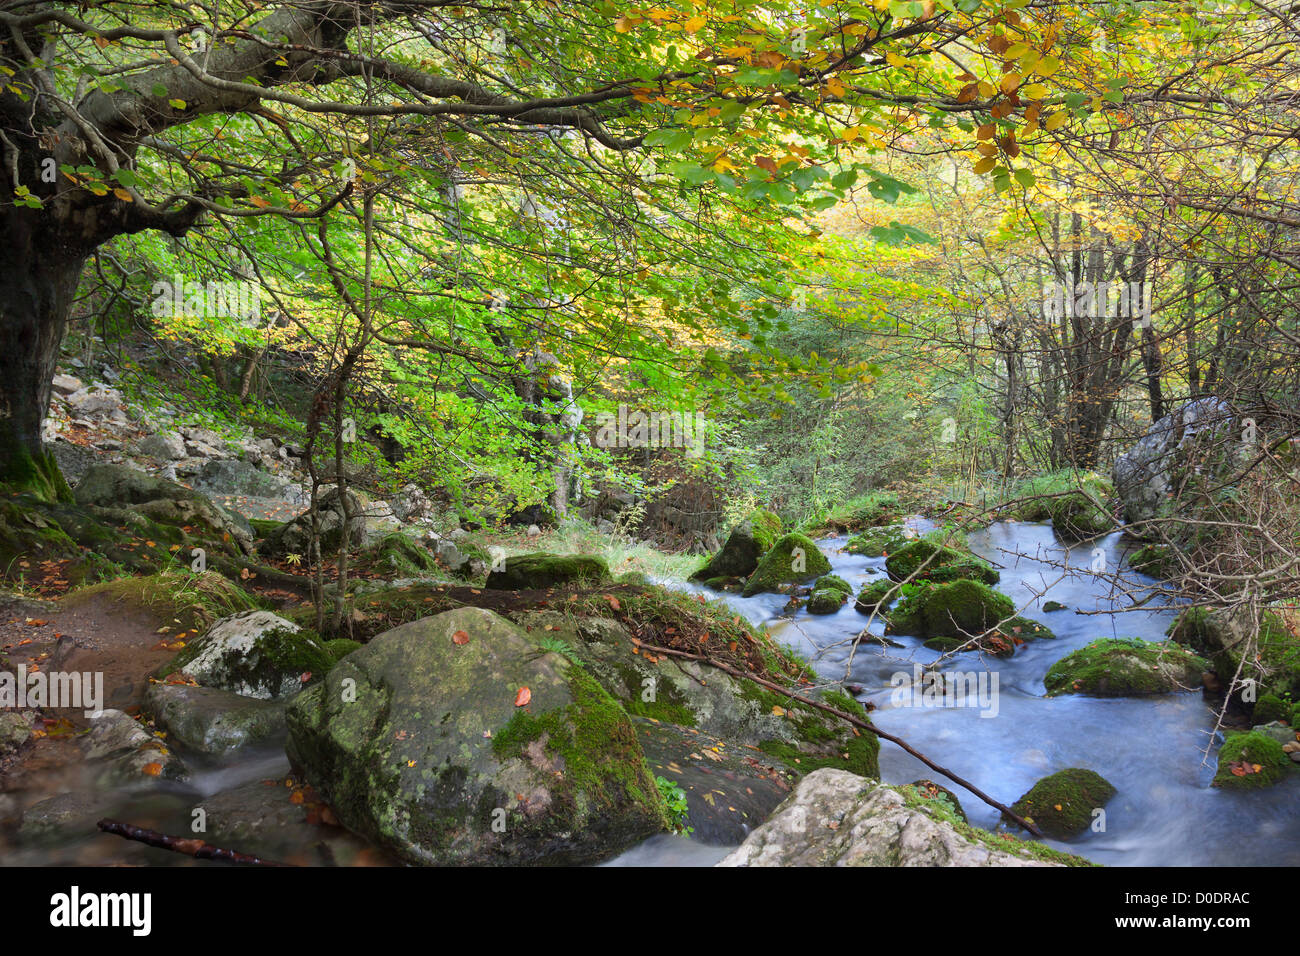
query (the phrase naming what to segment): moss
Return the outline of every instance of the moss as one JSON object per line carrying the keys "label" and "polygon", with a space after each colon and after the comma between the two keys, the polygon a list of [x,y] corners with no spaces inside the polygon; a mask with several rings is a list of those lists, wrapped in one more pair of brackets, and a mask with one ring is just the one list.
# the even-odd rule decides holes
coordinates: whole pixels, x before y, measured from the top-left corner
{"label": "moss", "polygon": [[[1300,699],[1300,640],[1291,634],[1284,621],[1275,612],[1267,611],[1262,615],[1260,628],[1252,649],[1236,634],[1221,612],[1212,613],[1205,607],[1185,608],[1166,632],[1174,641],[1189,646],[1208,660],[1211,668],[1225,682],[1240,671],[1241,678],[1255,680],[1261,694],[1272,693],[1284,698]],[[1244,663],[1242,659],[1248,650],[1252,652]]]}
{"label": "moss", "polygon": [[493,738],[492,749],[499,760],[525,756],[525,747],[544,739],[545,752],[564,761],[553,793],[560,799],[571,826],[580,826],[586,816],[585,807],[591,800],[608,807],[633,803],[642,805],[662,820],[664,830],[671,829],[667,809],[646,763],[635,730],[624,709],[581,667],[570,667],[568,680],[572,704],[536,717],[521,708]]}
{"label": "moss", "polygon": [[346,638],[337,638],[323,642],[323,646],[332,659],[336,662],[363,646],[361,642]]}
{"label": "moss", "polygon": [[1053,600],[1049,600],[1043,604],[1042,610],[1047,613],[1051,613],[1068,609],[1067,606],[1059,602]]}
{"label": "moss", "polygon": [[1208,665],[1204,660],[1182,647],[1171,642],[1157,643],[1134,638],[1122,639],[1104,638],[1075,651],[1053,664],[1043,680],[1050,697],[1072,692],[1105,697],[1139,696],[1174,692],[1185,687],[1200,686],[1200,675]]}
{"label": "moss", "polygon": [[1269,693],[1260,696],[1256,702],[1253,712],[1253,719],[1256,724],[1264,724],[1279,720],[1290,724],[1292,713],[1292,705],[1276,695]]}
{"label": "moss", "polygon": [[273,519],[266,519],[250,517],[248,521],[256,539],[263,539],[268,537],[285,524],[284,523]]}
{"label": "moss", "polygon": [[1086,831],[1092,824],[1094,811],[1103,807],[1116,793],[1115,788],[1096,772],[1082,768],[1068,768],[1040,780],[1010,807],[1015,813],[1037,825],[1044,835],[1059,839],[1067,839]]}
{"label": "moss", "polygon": [[[400,625],[465,605],[450,596],[443,586],[420,584],[395,588],[387,588],[350,593],[345,600],[343,631],[355,638],[366,639]],[[316,610],[314,605],[304,604],[278,612],[281,616],[301,626],[315,627],[316,622]],[[326,599],[325,630],[329,632],[333,609],[332,602]],[[333,637],[345,636],[341,633],[327,635]]]}
{"label": "moss", "polygon": [[978,581],[988,585],[998,583],[1000,574],[985,561],[973,555],[924,539],[919,539],[909,543],[891,554],[886,561],[886,570],[894,581],[917,580],[927,580],[937,582],[947,582],[963,579]]}
{"label": "moss", "polygon": [[64,606],[73,607],[98,599],[124,608],[146,612],[160,622],[173,625],[178,629],[204,630],[220,618],[245,611],[267,608],[266,602],[250,594],[217,572],[211,570],[199,573],[174,569],[150,575],[124,577],[80,588],[64,597]]}
{"label": "moss", "polygon": [[829,573],[831,569],[830,563],[812,540],[798,533],[789,533],[780,538],[762,559],[747,581],[743,592],[743,596],[751,596],[758,593],[777,590],[783,584],[802,583]]}
{"label": "moss", "polygon": [[34,455],[26,445],[18,441],[9,422],[0,418],[0,492],[26,492],[46,502],[72,502],[72,493],[52,453],[44,448]]}
{"label": "moss", "polygon": [[[294,631],[285,626],[264,631],[258,635],[256,645],[258,652],[256,664],[251,664],[246,654],[241,653],[238,659],[232,660],[232,654],[224,655],[223,664],[235,680],[246,685],[272,687],[279,683],[278,678],[285,674],[296,675],[311,674],[307,683],[318,682],[337,662],[315,633],[305,628]],[[202,637],[190,642],[169,662],[155,672],[159,678],[181,671],[203,651],[206,643]]]}
{"label": "moss", "polygon": [[865,614],[879,614],[885,611],[897,600],[899,593],[899,586],[894,582],[888,579],[881,579],[867,583],[862,589],[857,598],[854,609]]}
{"label": "moss", "polygon": [[1082,493],[1076,493],[1059,498],[1051,499],[1047,504],[1054,532],[1064,541],[1077,542],[1108,533],[1115,528],[1115,522],[1110,513],[1097,501]]}
{"label": "moss", "polygon": [[979,634],[1003,620],[1013,617],[1015,608],[1011,599],[980,582],[968,579],[961,579],[948,583],[923,586],[908,593],[888,614],[889,628],[892,632],[910,634],[920,637],[963,637]]}
{"label": "moss", "polygon": [[1055,510],[1062,508],[1054,502],[1065,500],[1086,501],[1090,498],[1103,504],[1115,494],[1110,480],[1094,472],[1065,469],[1036,476],[1021,483],[1012,494],[1016,502],[1009,511],[1018,520],[1033,521],[1053,520]]}
{"label": "moss", "polygon": [[1157,578],[1170,578],[1176,573],[1178,565],[1176,557],[1168,546],[1157,544],[1147,544],[1136,549],[1128,555],[1129,566],[1135,571]]}
{"label": "moss", "polygon": [[883,557],[905,546],[910,540],[900,527],[874,529],[857,534],[849,538],[843,548],[845,552],[872,557]]}
{"label": "moss", "polygon": [[873,492],[853,499],[831,510],[820,526],[835,531],[852,531],[896,522],[903,517],[903,507],[897,495],[892,492]]}
{"label": "moss", "polygon": [[832,589],[838,590],[846,595],[851,596],[853,592],[852,586],[842,578],[834,574],[827,574],[818,579],[813,586],[813,590]]}
{"label": "moss", "polygon": [[821,588],[813,591],[807,602],[807,610],[810,614],[823,615],[833,614],[839,611],[847,601],[848,595],[843,591],[833,588]]}
{"label": "moss", "polygon": [[381,539],[365,558],[365,562],[368,566],[408,577],[414,577],[439,573],[439,567],[433,553],[403,532],[393,532]]}
{"label": "moss", "polygon": [[506,558],[504,569],[490,571],[485,587],[503,590],[528,590],[549,588],[559,584],[577,583],[598,584],[613,580],[604,559],[594,555],[560,555],[538,552]]}
{"label": "moss", "polygon": [[759,549],[760,556],[772,549],[781,534],[783,525],[780,517],[774,513],[763,509],[755,509],[748,517],[752,530],[752,535]]}
{"label": "moss", "polygon": [[1292,764],[1281,743],[1258,731],[1231,734],[1226,737],[1219,754],[1217,772],[1212,782],[1213,786],[1234,789],[1257,789],[1275,784],[1284,778],[1290,771]]}

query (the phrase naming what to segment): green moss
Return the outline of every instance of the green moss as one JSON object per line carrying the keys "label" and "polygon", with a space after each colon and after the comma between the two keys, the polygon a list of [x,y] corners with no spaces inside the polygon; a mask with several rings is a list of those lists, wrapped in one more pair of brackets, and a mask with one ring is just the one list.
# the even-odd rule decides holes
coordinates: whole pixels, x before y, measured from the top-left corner
{"label": "green moss", "polygon": [[64,478],[52,453],[44,449],[33,455],[25,444],[17,440],[8,421],[0,419],[0,493],[25,492],[47,502],[72,502],[72,493]]}
{"label": "green moss", "polygon": [[267,608],[266,602],[250,594],[216,571],[193,572],[174,569],[150,575],[124,577],[80,588],[68,594],[63,600],[65,607],[75,607],[97,599],[125,608],[146,612],[161,623],[173,625],[178,629],[204,630],[220,618],[245,611]]}
{"label": "green moss", "polygon": [[1043,681],[1050,697],[1071,692],[1106,697],[1136,696],[1168,693],[1200,685],[1200,675],[1208,666],[1206,661],[1173,642],[1156,643],[1134,638],[1120,639],[1106,638],[1095,641],[1057,661],[1049,670]]}
{"label": "green moss", "polygon": [[1132,569],[1140,573],[1159,578],[1170,578],[1177,572],[1177,560],[1169,546],[1157,544],[1147,544],[1136,549],[1128,555],[1129,564]]}
{"label": "green moss", "polygon": [[978,581],[988,585],[998,583],[1000,574],[987,562],[972,554],[962,552],[926,539],[918,539],[891,553],[886,561],[886,570],[894,581],[917,580],[927,580],[937,582],[947,582],[963,579]]}
{"label": "green moss", "polygon": [[266,519],[251,517],[248,520],[256,539],[263,539],[269,536],[285,523],[271,519]]}
{"label": "green moss", "polygon": [[920,637],[950,637],[961,638],[982,633],[1002,620],[1013,617],[1015,608],[1011,599],[980,582],[968,579],[960,579],[949,583],[919,587],[907,594],[888,614],[889,628],[891,632],[910,634]]}
{"label": "green moss", "polygon": [[855,609],[864,614],[880,614],[889,608],[898,598],[900,591],[899,586],[894,582],[888,579],[881,579],[867,583],[862,589],[857,598]]}
{"label": "green moss", "polygon": [[823,615],[837,613],[847,601],[848,595],[844,591],[833,588],[820,588],[812,592],[807,602],[807,609],[810,614]]}
{"label": "green moss", "polygon": [[756,509],[747,517],[751,525],[753,538],[758,545],[760,556],[772,548],[781,535],[783,524],[781,518],[773,512],[761,509]]}
{"label": "green moss", "polygon": [[1103,807],[1116,793],[1115,788],[1096,772],[1082,768],[1069,768],[1053,774],[1039,781],[1010,807],[1015,813],[1037,825],[1044,835],[1059,839],[1067,839],[1086,831],[1092,824],[1094,811]]}
{"label": "green moss", "polygon": [[850,500],[830,511],[819,526],[836,531],[850,531],[894,523],[903,518],[903,507],[897,495],[892,492],[872,492]]}
{"label": "green moss", "polygon": [[416,577],[438,573],[440,569],[432,552],[418,543],[407,534],[400,532],[393,532],[382,538],[366,557],[366,565],[408,577]]}
{"label": "green moss", "polygon": [[1292,705],[1274,694],[1267,693],[1260,696],[1256,702],[1253,713],[1253,719],[1256,724],[1264,724],[1279,720],[1290,723],[1292,712]]}
{"label": "green moss", "polygon": [[323,642],[324,648],[336,663],[344,657],[363,646],[361,642],[346,638],[338,638]]}
{"label": "green moss", "polygon": [[830,563],[812,540],[798,533],[790,533],[781,537],[760,561],[757,567],[746,583],[742,595],[747,596],[767,591],[776,591],[782,584],[802,583],[829,573],[831,569]]}
{"label": "green moss", "polygon": [[[1276,784],[1288,774],[1293,765],[1279,742],[1259,731],[1228,734],[1219,753],[1217,772],[1212,782],[1215,787],[1235,789],[1256,789]],[[1233,773],[1234,767],[1243,773]]]}
{"label": "green moss", "polygon": [[817,580],[813,586],[813,590],[832,589],[838,590],[849,596],[853,594],[852,586],[842,578],[834,574],[826,574]]}
{"label": "green moss", "polygon": [[1054,503],[1062,500],[1085,501],[1091,498],[1103,504],[1115,494],[1110,480],[1094,472],[1065,469],[1036,476],[1021,483],[1012,494],[1017,503],[1009,510],[1011,514],[1020,520],[1031,521],[1053,520],[1055,511],[1062,507]]}
{"label": "green moss", "polygon": [[1208,660],[1211,668],[1225,682],[1240,671],[1241,679],[1255,679],[1261,694],[1272,693],[1280,697],[1294,699],[1300,698],[1300,640],[1293,636],[1283,620],[1275,612],[1267,611],[1262,615],[1260,629],[1253,643],[1242,640],[1225,621],[1221,612],[1213,614],[1204,606],[1184,609],[1167,632],[1174,641],[1192,648]]}
{"label": "green moss", "polygon": [[851,536],[843,547],[845,552],[872,557],[883,557],[905,546],[910,540],[903,532],[901,527],[873,529]]}
{"label": "green moss", "polygon": [[549,588],[560,584],[579,583],[595,585],[612,581],[607,563],[596,555],[560,555],[538,552],[505,558],[504,569],[490,571],[485,587],[503,590],[528,590]]}
{"label": "green moss", "polygon": [[569,687],[573,700],[569,706],[535,716],[522,709],[493,737],[492,750],[499,760],[525,756],[525,748],[536,741],[544,741],[545,752],[564,761],[553,794],[559,798],[572,825],[579,826],[586,815],[584,808],[591,800],[608,807],[636,803],[644,806],[663,821],[663,830],[672,829],[666,806],[644,758],[636,732],[624,709],[581,667],[569,668]]}

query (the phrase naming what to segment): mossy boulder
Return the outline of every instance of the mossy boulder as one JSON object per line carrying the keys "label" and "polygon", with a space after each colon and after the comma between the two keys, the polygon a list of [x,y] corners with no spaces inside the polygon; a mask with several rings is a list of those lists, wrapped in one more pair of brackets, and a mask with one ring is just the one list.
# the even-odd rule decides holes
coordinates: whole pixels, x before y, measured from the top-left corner
{"label": "mossy boulder", "polygon": [[691,580],[699,581],[712,586],[748,577],[756,568],[761,557],[770,550],[780,536],[782,524],[781,519],[774,513],[760,509],[752,512],[732,529],[723,547],[707,562],[691,576]]}
{"label": "mossy boulder", "polygon": [[798,533],[790,533],[781,537],[763,557],[747,581],[742,593],[747,597],[758,593],[777,591],[784,585],[804,583],[829,573],[831,569],[830,563],[810,538]]}
{"label": "mossy boulder", "polygon": [[1004,620],[1014,617],[1015,607],[1011,599],[976,580],[960,579],[947,583],[916,587],[894,606],[888,615],[889,630],[894,633],[909,634],[920,637],[948,637],[959,638],[979,634]]}
{"label": "mossy boulder", "polygon": [[880,614],[887,610],[898,598],[900,591],[898,584],[886,578],[867,583],[861,590],[855,603],[855,610],[865,614]]}
{"label": "mossy boulder", "polygon": [[201,637],[192,641],[158,672],[162,677],[175,673],[185,673],[201,686],[219,688],[249,697],[264,699],[279,699],[293,695],[306,685],[321,679],[334,663],[334,659],[314,635],[295,624],[268,611],[249,611],[223,618]]}
{"label": "mossy boulder", "polygon": [[1043,680],[1049,696],[1074,693],[1103,697],[1120,697],[1162,694],[1197,688],[1202,684],[1201,676],[1208,666],[1202,658],[1173,642],[1150,642],[1135,638],[1121,639],[1105,638],[1093,642],[1054,663]]}
{"label": "mossy boulder", "polygon": [[847,601],[848,594],[840,589],[827,587],[814,590],[808,599],[806,609],[810,614],[823,615],[833,614],[839,611]]}
{"label": "mossy boulder", "polygon": [[392,532],[381,538],[366,556],[367,563],[373,568],[407,577],[414,577],[437,574],[440,569],[434,553],[411,537],[403,532]]}
{"label": "mossy boulder", "polygon": [[1252,718],[1256,723],[1265,724],[1280,720],[1289,724],[1292,718],[1293,705],[1274,694],[1267,693],[1260,696],[1257,700],[1253,711]]}
{"label": "mossy boulder", "polygon": [[1085,494],[1076,492],[1060,498],[1051,499],[1048,504],[1053,530],[1061,540],[1072,543],[1089,539],[1108,533],[1116,527],[1116,522],[1104,506],[1095,499]]}
{"label": "mossy boulder", "polygon": [[1171,578],[1178,572],[1178,560],[1169,546],[1160,544],[1145,544],[1128,553],[1129,566],[1139,573],[1158,578]]}
{"label": "mossy boulder", "polygon": [[486,588],[504,590],[531,590],[548,588],[564,584],[578,584],[599,585],[613,580],[608,567],[602,558],[592,555],[559,555],[539,552],[504,558],[504,567],[492,570],[487,576]]}
{"label": "mossy boulder", "polygon": [[1278,783],[1291,771],[1292,764],[1281,743],[1264,733],[1253,730],[1249,732],[1227,734],[1219,753],[1217,771],[1212,783],[1215,787],[1234,789],[1258,789]]}
{"label": "mossy boulder", "polygon": [[1020,816],[1037,825],[1044,835],[1057,839],[1068,839],[1086,831],[1092,824],[1095,811],[1100,809],[1118,792],[1111,784],[1094,771],[1082,768],[1067,768],[1042,779],[1012,805],[1011,809]]}
{"label": "mossy boulder", "polygon": [[894,581],[904,581],[909,579],[939,582],[949,582],[961,579],[968,579],[989,585],[996,584],[1000,578],[999,573],[987,562],[970,553],[957,550],[926,539],[918,539],[891,553],[886,561],[886,571]]}
{"label": "mossy boulder", "polygon": [[818,579],[814,582],[813,591],[825,589],[831,589],[840,591],[847,596],[852,596],[853,592],[852,586],[840,576],[833,574],[827,574]]}
{"label": "mossy boulder", "polygon": [[347,638],[337,638],[323,642],[323,646],[335,662],[339,661],[349,654],[363,646],[361,642]]}
{"label": "mossy boulder", "polygon": [[378,636],[338,664],[323,683],[303,692],[288,708],[290,758],[346,825],[413,864],[589,863],[611,856],[667,827],[666,811],[626,712],[590,675],[560,654],[540,649],[523,629],[485,609],[462,608],[405,625]]}
{"label": "mossy boulder", "polygon": [[907,535],[902,527],[873,528],[851,536],[843,547],[844,552],[877,558],[885,556],[905,546],[916,537]]}

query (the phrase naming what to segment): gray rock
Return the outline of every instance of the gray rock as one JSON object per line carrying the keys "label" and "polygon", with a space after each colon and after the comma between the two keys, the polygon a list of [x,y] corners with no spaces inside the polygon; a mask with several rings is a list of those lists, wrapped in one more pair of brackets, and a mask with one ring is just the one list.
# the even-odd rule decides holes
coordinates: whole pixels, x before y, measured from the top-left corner
{"label": "gray rock", "polygon": [[[311,517],[309,511],[280,526],[265,539],[260,547],[263,553],[274,556],[289,554],[308,555],[311,537]],[[320,497],[317,508],[321,545],[326,550],[337,549],[341,541],[344,522],[344,508],[337,487],[332,487]],[[351,545],[365,547],[371,540],[365,504],[355,492],[347,491],[347,510],[353,514],[349,526],[349,540]]]}
{"label": "gray rock", "polygon": [[235,459],[218,459],[205,462],[194,485],[197,490],[216,494],[275,499],[296,505],[302,503],[301,487],[286,478],[266,472],[249,462]]}
{"label": "gray rock", "polygon": [[25,712],[15,711],[2,711],[0,715],[0,758],[15,751],[25,743],[30,737],[32,729],[31,717]]}
{"label": "gray rock", "polygon": [[184,764],[167,746],[164,741],[120,710],[104,710],[92,715],[90,731],[81,743],[86,760],[102,764],[96,770],[96,776],[101,785],[145,783],[152,779],[184,780],[188,778],[188,771]]}
{"label": "gray rock", "polygon": [[85,388],[82,380],[74,376],[63,374],[56,374],[52,380],[53,391],[58,395],[67,397]]}
{"label": "gray rock", "polygon": [[506,619],[480,608],[462,608],[412,622],[380,635],[339,662],[322,683],[298,696],[288,708],[289,757],[345,825],[411,862],[424,864],[583,863],[614,855],[665,827],[662,805],[631,723],[615,702],[565,656],[540,650],[529,635]]}
{"label": "gray rock", "polygon": [[66,400],[70,408],[75,415],[86,418],[99,418],[106,417],[121,410],[122,402],[122,395],[115,389],[97,386],[80,389],[68,395]]}
{"label": "gray rock", "polygon": [[1186,467],[1198,444],[1210,441],[1230,426],[1234,418],[1228,405],[1218,398],[1206,397],[1188,403],[1158,420],[1133,447],[1118,457],[1113,468],[1114,486],[1124,505],[1126,519],[1130,522],[1146,521],[1155,517],[1171,492],[1179,469]]}
{"label": "gray rock", "polygon": [[289,697],[313,680],[319,679],[333,663],[327,651],[297,625],[268,611],[247,611],[218,620],[206,634],[192,641],[159,674],[163,676],[182,671],[204,687],[223,689],[247,697],[269,700]]}
{"label": "gray rock", "polygon": [[185,444],[180,435],[174,432],[163,431],[151,434],[144,437],[139,443],[139,449],[141,453],[163,461],[174,461],[184,458],[186,454]]}
{"label": "gray rock", "polygon": [[1022,866],[1056,866],[1064,864],[1039,859],[1025,844],[990,838],[987,844],[958,831],[954,825],[922,804],[910,805],[900,790],[844,771],[827,768],[809,773],[767,822],[754,831],[739,848],[721,861],[718,866],[925,866],[929,867]]}
{"label": "gray rock", "polygon": [[429,518],[433,512],[433,503],[419,486],[409,483],[402,488],[400,492],[391,499],[391,510],[398,520],[408,523]]}
{"label": "gray rock", "polygon": [[214,688],[178,684],[152,683],[144,696],[144,709],[153,716],[156,724],[167,731],[169,738],[193,750],[206,753],[222,753],[275,735],[284,729],[284,702],[257,699]]}

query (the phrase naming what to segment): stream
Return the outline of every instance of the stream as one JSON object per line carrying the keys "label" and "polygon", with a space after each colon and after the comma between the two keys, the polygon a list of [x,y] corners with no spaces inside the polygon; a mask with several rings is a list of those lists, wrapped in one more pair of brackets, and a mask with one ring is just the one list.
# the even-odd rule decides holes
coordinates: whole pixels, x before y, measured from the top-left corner
{"label": "stream", "polygon": [[[859,699],[875,705],[872,721],[1008,806],[1045,775],[1072,766],[1091,768],[1110,781],[1119,792],[1106,806],[1105,832],[1089,832],[1067,843],[1047,839],[1047,844],[1110,866],[1300,866],[1300,774],[1257,792],[1229,792],[1210,787],[1222,734],[1211,737],[1216,718],[1199,691],[1145,698],[1045,697],[1043,678],[1054,661],[1098,638],[1123,636],[1162,641],[1175,612],[1166,609],[1110,613],[1116,603],[1109,580],[1092,572],[1093,549],[1100,546],[1111,569],[1123,561],[1123,537],[1118,531],[1097,544],[1066,548],[1045,523],[999,522],[969,536],[970,548],[1000,569],[998,589],[1012,598],[1025,616],[1051,627],[1058,639],[1031,641],[1006,660],[967,653],[952,657],[944,670],[997,672],[996,708],[958,699],[967,706],[895,706],[891,676],[931,662],[941,656],[910,636],[890,635],[902,648],[862,642],[850,661],[849,642],[869,620],[849,603],[834,615],[785,614],[786,595],[722,596],[740,614],[810,660],[822,676],[863,686]],[[898,785],[929,777],[953,789],[974,826],[995,829],[998,812],[892,744],[881,741],[881,780]],[[681,838],[656,837],[613,861],[614,865],[710,865],[732,848],[704,848]],[[836,573],[856,589],[884,575],[884,560],[841,552],[846,537],[818,541]],[[663,580],[663,584],[719,597],[709,589]],[[1043,613],[1041,605],[1052,599],[1069,609]],[[883,635],[884,620],[872,621],[869,632]],[[1128,572],[1126,578],[1149,583],[1153,580]]]}

